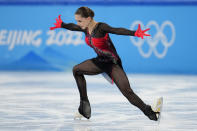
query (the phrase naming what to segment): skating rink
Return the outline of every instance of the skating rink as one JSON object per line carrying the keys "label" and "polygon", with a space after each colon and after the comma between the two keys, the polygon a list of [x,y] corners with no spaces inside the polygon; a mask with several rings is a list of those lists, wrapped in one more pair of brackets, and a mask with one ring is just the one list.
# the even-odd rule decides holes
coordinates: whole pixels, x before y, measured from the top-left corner
{"label": "skating rink", "polygon": [[92,116],[90,120],[83,119],[81,120],[73,120],[74,114],[77,110],[79,105],[79,93],[72,74],[63,72],[59,73],[49,72],[0,72],[0,131],[115,131],[192,131],[196,131],[197,127],[197,76],[191,75],[155,75],[129,74],[128,76],[133,90],[148,104],[152,104],[155,99],[161,96],[164,98],[164,103],[162,117],[160,123],[151,121],[138,109],[129,103],[125,97],[120,92],[118,88],[114,85],[110,85],[101,75],[93,76],[86,76],[88,93],[90,102],[92,109]]}

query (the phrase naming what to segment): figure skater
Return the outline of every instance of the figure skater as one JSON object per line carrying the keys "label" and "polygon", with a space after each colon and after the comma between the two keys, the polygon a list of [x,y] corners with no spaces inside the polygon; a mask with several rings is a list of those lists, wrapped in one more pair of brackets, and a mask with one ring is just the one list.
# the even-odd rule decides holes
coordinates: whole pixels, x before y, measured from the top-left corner
{"label": "figure skater", "polygon": [[85,33],[85,40],[88,46],[94,49],[97,54],[96,58],[89,59],[73,67],[73,74],[77,84],[80,95],[80,105],[78,109],[79,113],[83,116],[88,119],[91,117],[91,109],[90,104],[88,98],[86,86],[86,81],[84,75],[96,75],[102,73],[106,73],[117,86],[121,92],[128,100],[131,104],[137,107],[151,120],[158,120],[159,113],[152,110],[151,106],[144,103],[134,92],[131,88],[128,79],[122,66],[121,60],[109,36],[109,33],[120,35],[134,36],[143,38],[145,36],[149,36],[151,35],[144,33],[150,29],[142,30],[139,25],[136,31],[129,30],[124,28],[114,28],[107,24],[102,22],[98,22],[94,20],[94,13],[91,8],[85,7],[81,7],[76,10],[75,14],[75,18],[78,24],[70,23],[64,23],[61,19],[61,15],[59,15],[57,19],[54,27],[50,27],[50,30],[53,30],[57,28],[64,28],[73,31],[79,31]]}

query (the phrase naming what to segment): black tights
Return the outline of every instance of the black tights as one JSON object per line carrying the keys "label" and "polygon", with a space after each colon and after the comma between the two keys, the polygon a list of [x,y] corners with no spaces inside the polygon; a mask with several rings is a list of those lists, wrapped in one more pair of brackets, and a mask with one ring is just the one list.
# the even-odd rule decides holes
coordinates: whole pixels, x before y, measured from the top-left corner
{"label": "black tights", "polygon": [[87,95],[86,82],[84,75],[94,75],[99,74],[105,72],[111,77],[113,78],[114,82],[117,86],[123,95],[127,98],[130,103],[136,106],[142,111],[144,112],[146,107],[146,104],[135,94],[131,88],[127,77],[124,71],[118,64],[108,63],[99,63],[93,59],[87,60],[77,65],[73,68],[73,74],[77,84],[79,91],[81,100],[82,99],[88,99]]}

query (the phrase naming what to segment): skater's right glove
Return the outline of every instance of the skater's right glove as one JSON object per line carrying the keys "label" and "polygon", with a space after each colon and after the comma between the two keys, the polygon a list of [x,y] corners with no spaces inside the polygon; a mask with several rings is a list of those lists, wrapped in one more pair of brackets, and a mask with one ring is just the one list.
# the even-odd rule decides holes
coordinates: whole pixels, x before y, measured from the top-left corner
{"label": "skater's right glove", "polygon": [[61,28],[62,20],[61,19],[61,15],[59,15],[57,19],[56,17],[56,23],[54,23],[55,26],[54,27],[50,27],[50,30],[53,30],[57,28]]}
{"label": "skater's right glove", "polygon": [[149,36],[151,35],[144,33],[149,30],[150,30],[150,28],[143,30],[141,30],[141,27],[139,23],[138,28],[135,33],[135,36],[140,37],[143,39],[144,36]]}

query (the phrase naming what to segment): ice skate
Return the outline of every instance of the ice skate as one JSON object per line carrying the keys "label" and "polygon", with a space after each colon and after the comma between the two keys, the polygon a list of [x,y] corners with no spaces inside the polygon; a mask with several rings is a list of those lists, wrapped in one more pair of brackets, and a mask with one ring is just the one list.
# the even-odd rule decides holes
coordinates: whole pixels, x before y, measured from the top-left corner
{"label": "ice skate", "polygon": [[148,105],[147,105],[145,110],[144,113],[150,120],[159,121],[160,120],[161,112],[163,103],[163,99],[161,96],[160,98],[156,100],[152,107]]}
{"label": "ice skate", "polygon": [[75,114],[74,119],[82,119],[83,117],[89,119],[91,116],[91,109],[90,104],[88,100],[81,100],[80,103],[80,105],[78,109],[78,112]]}
{"label": "ice skate", "polygon": [[154,112],[151,107],[152,106],[147,105],[145,110],[144,113],[147,117],[151,120],[157,121],[158,120],[157,113],[158,112]]}
{"label": "ice skate", "polygon": [[160,121],[161,115],[163,104],[163,97],[159,97],[161,98],[158,98],[152,106],[153,107],[151,107],[154,112],[156,112],[157,120],[158,121]]}

